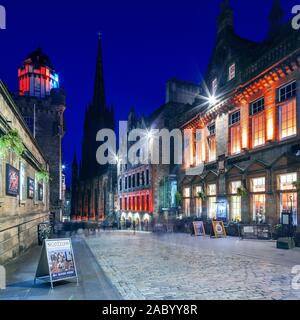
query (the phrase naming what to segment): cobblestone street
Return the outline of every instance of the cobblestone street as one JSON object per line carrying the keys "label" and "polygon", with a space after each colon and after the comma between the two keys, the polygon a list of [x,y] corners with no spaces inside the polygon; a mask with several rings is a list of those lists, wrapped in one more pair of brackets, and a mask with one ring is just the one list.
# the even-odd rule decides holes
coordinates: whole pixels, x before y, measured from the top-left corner
{"label": "cobblestone street", "polygon": [[85,237],[86,241],[105,273],[118,290],[124,299],[198,299],[202,300],[211,299],[270,299],[274,300],[285,299],[300,299],[300,290],[292,290],[291,281],[294,276],[291,272],[293,266],[300,264],[300,250],[287,251],[277,250],[275,242],[243,241],[232,238],[223,239],[195,238],[185,234],[173,234],[159,235],[147,233],[113,232],[102,232],[94,236]]}

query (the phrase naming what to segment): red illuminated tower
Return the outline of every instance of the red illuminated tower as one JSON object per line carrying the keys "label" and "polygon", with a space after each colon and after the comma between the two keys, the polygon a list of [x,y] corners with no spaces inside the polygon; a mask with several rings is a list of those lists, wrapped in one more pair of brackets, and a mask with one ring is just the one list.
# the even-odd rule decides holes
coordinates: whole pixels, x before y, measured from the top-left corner
{"label": "red illuminated tower", "polygon": [[62,171],[62,139],[64,135],[64,125],[65,95],[63,90],[59,86],[59,78],[48,56],[43,52],[40,47],[26,57],[18,71],[19,85],[19,91],[15,98],[15,100],[28,126],[43,152],[49,164],[50,170],[50,210],[56,214],[57,219],[61,218],[64,206],[63,202],[64,200],[64,177]]}
{"label": "red illuminated tower", "polygon": [[58,75],[55,71],[48,56],[44,54],[40,48],[29,55],[25,60],[22,66],[18,69],[19,87],[19,94],[22,96],[28,96],[40,98],[44,98],[50,95],[51,90],[55,88],[59,88],[59,79]]}

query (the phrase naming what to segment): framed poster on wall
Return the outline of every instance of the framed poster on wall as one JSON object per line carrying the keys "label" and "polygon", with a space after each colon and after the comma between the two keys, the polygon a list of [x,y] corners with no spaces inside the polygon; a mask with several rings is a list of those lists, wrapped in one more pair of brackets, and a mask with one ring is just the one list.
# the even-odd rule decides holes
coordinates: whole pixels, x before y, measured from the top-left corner
{"label": "framed poster on wall", "polygon": [[34,199],[34,195],[35,183],[34,179],[33,179],[29,177],[27,179],[27,195],[28,199]]}
{"label": "framed poster on wall", "polygon": [[6,164],[6,194],[10,196],[14,196],[15,197],[19,195],[20,180],[19,171],[20,170],[18,170],[9,164]]}

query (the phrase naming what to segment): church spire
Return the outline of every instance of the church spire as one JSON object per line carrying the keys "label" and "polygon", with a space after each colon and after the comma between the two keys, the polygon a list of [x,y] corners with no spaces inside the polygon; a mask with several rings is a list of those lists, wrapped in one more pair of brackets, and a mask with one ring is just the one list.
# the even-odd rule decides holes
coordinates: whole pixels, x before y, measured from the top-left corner
{"label": "church spire", "polygon": [[269,38],[276,36],[276,35],[280,30],[281,26],[283,25],[284,15],[284,11],[281,4],[281,0],[273,0],[273,3],[271,11],[269,18]]}
{"label": "church spire", "polygon": [[93,104],[94,108],[102,110],[106,108],[105,93],[104,84],[103,63],[102,52],[101,37],[101,33],[99,33],[98,36],[98,48],[96,64],[96,69],[94,85],[94,89]]}

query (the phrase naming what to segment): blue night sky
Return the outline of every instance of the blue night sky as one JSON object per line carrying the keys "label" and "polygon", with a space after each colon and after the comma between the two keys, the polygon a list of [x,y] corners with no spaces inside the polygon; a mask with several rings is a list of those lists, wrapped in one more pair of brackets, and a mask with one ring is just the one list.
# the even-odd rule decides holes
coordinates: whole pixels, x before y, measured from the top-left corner
{"label": "blue night sky", "polygon": [[[105,82],[107,101],[115,106],[117,121],[126,119],[128,112],[133,105],[139,114],[148,114],[163,104],[165,96],[165,82],[172,77],[200,83],[201,76],[205,71],[215,42],[216,26],[216,19],[219,13],[220,0],[158,0],[145,1],[127,0],[89,0],[72,2],[65,0],[38,1],[34,0],[21,1],[11,0],[0,0],[0,4],[5,6],[7,11],[7,30],[0,32],[1,51],[0,68],[0,77],[8,86],[11,91],[16,91],[18,87],[17,76],[17,69],[19,65],[28,54],[39,46],[49,55],[60,76],[61,85],[65,88],[67,95],[67,105],[66,118],[67,132],[63,143],[64,162],[67,166],[68,182],[70,177],[72,159],[75,150],[80,158],[84,111],[92,97],[97,43],[97,32],[101,30],[104,60]],[[270,11],[272,0],[231,0],[231,4],[235,11],[235,30],[243,37],[260,42],[265,36],[268,28],[268,16]],[[288,17],[297,0],[282,0]]]}

